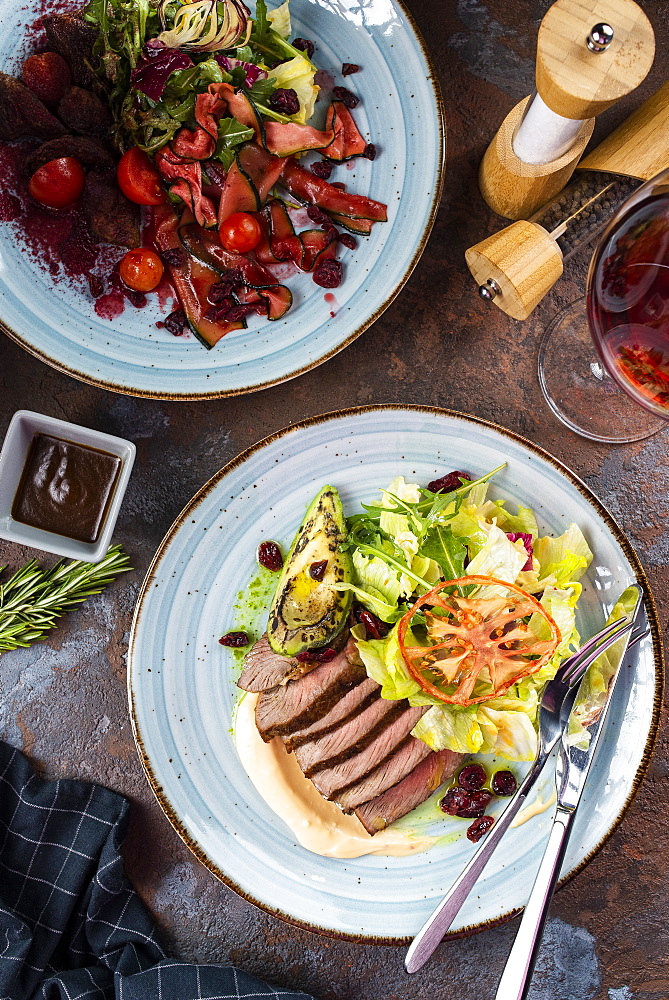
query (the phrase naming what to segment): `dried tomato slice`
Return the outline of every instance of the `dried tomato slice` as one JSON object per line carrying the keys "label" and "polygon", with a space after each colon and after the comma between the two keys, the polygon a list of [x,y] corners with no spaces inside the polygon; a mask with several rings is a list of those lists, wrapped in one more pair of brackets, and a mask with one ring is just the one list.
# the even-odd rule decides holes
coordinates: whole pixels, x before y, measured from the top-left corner
{"label": "dried tomato slice", "polygon": [[[490,577],[472,575],[440,583],[417,600],[400,622],[398,628],[399,645],[410,674],[426,692],[442,701],[463,706],[483,702],[506,692],[514,682],[539,670],[550,660],[561,640],[560,630],[552,618],[534,597],[516,586]],[[550,630],[550,640],[540,640],[528,626],[529,616],[536,613],[542,617]],[[494,586],[505,590],[501,596],[471,597],[461,596],[464,587]],[[405,645],[409,628],[427,633],[425,645]],[[472,697],[477,680],[487,684],[490,691]]]}

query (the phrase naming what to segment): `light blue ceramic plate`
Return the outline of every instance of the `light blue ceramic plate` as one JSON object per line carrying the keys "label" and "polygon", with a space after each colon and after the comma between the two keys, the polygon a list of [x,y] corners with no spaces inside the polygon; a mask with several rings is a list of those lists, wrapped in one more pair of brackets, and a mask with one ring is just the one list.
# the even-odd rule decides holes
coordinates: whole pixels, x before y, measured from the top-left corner
{"label": "light blue ceramic plate", "polygon": [[[305,274],[289,278],[295,304],[282,322],[250,321],[250,329],[229,334],[210,352],[193,339],[175,338],[154,324],[166,315],[154,303],[139,311],[130,306],[114,321],[98,318],[84,279],[76,288],[52,275],[25,251],[19,222],[0,226],[0,323],[5,332],[38,358],[84,381],[128,394],[174,399],[215,397],[243,393],[290,379],[328,359],[361,334],[382,313],[402,287],[422,253],[438,207],[444,168],[445,138],[441,99],[433,68],[421,37],[401,0],[291,0],[294,34],[315,40],[317,64],[362,98],[355,112],[361,131],[379,146],[375,162],[359,159],[337,169],[331,179],[345,182],[351,191],[376,198],[389,206],[389,223],[375,225],[371,237],[360,239],[357,251],[344,250],[345,280],[331,298]],[[48,4],[35,0],[23,4],[0,0],[0,68],[18,74],[27,50],[24,32]],[[340,75],[342,61],[359,63],[363,71],[344,80]]]}
{"label": "light blue ceramic plate", "polygon": [[[325,482],[337,485],[348,513],[399,474],[424,484],[457,467],[480,475],[505,462],[508,467],[495,478],[494,494],[534,508],[543,531],[559,535],[572,520],[582,527],[596,556],[584,581],[580,627],[584,636],[598,630],[622,589],[635,579],[645,583],[643,571],[626,537],[586,487],[554,459],[507,431],[471,417],[420,407],[381,406],[342,411],[313,419],[275,434],[243,453],[207,483],[178,518],[161,545],[145,581],[133,625],[129,661],[129,699],[136,740],[151,785],[171,822],[202,863],[243,896],[281,917],[319,931],[363,940],[399,940],[414,935],[474,849],[463,836],[467,823],[422,807],[420,827],[451,839],[411,858],[368,857],[350,861],[324,859],[303,849],[255,791],[238,758],[230,730],[238,673],[231,654],[216,639],[231,628],[236,597],[256,571],[255,554],[259,541],[272,537],[288,545],[312,497]],[[637,668],[624,673],[617,688],[610,721],[581,805],[563,872],[573,873],[599,848],[622,817],[642,777],[655,736],[662,686],[662,655],[651,597],[645,605],[653,636],[638,647]],[[548,811],[509,833],[459,917],[454,931],[474,930],[524,906],[543,847],[552,813]]]}

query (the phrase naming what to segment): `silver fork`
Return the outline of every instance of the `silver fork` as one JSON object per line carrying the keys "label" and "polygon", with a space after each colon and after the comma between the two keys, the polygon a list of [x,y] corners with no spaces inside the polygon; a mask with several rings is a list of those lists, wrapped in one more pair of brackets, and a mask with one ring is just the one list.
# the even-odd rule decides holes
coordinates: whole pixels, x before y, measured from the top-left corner
{"label": "silver fork", "polygon": [[[553,680],[547,684],[542,696],[539,713],[539,749],[533,765],[505,809],[450,889],[415,937],[407,952],[404,969],[409,973],[417,972],[432,954],[449,928],[504,834],[526,801],[548,758],[561,737],[560,712],[567,699],[575,700],[576,687],[591,664],[612,645],[633,629],[634,623],[627,617],[623,617],[605,627],[562,663]],[[639,640],[640,634],[631,638],[631,643]]]}

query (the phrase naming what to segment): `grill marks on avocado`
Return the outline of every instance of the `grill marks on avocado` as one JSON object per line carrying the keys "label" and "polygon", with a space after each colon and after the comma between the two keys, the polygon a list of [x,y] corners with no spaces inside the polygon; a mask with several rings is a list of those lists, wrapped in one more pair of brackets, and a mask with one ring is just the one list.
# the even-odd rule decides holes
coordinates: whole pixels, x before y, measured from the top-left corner
{"label": "grill marks on avocado", "polygon": [[[283,568],[269,616],[268,637],[272,649],[283,655],[292,656],[310,649],[317,649],[330,643],[345,626],[352,596],[333,589],[333,583],[349,582],[351,575],[351,557],[340,548],[347,538],[345,519],[339,495],[333,487],[325,486],[314,499],[296,535]],[[327,562],[322,576],[319,580],[310,574],[312,564]]]}

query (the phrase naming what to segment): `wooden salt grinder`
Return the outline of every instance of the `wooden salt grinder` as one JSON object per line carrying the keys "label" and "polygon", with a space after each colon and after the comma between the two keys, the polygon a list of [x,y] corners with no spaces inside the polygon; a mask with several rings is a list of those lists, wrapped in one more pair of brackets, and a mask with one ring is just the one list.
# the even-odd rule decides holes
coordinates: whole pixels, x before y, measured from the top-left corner
{"label": "wooden salt grinder", "polygon": [[486,152],[480,166],[479,181],[482,196],[495,212],[510,219],[527,219],[540,206],[547,202],[567,184],[592,134],[595,117],[638,86],[646,76],[653,62],[655,47],[653,30],[645,14],[633,0],[558,0],[548,10],[539,28],[536,64],[536,95],[525,98],[508,114]]}

